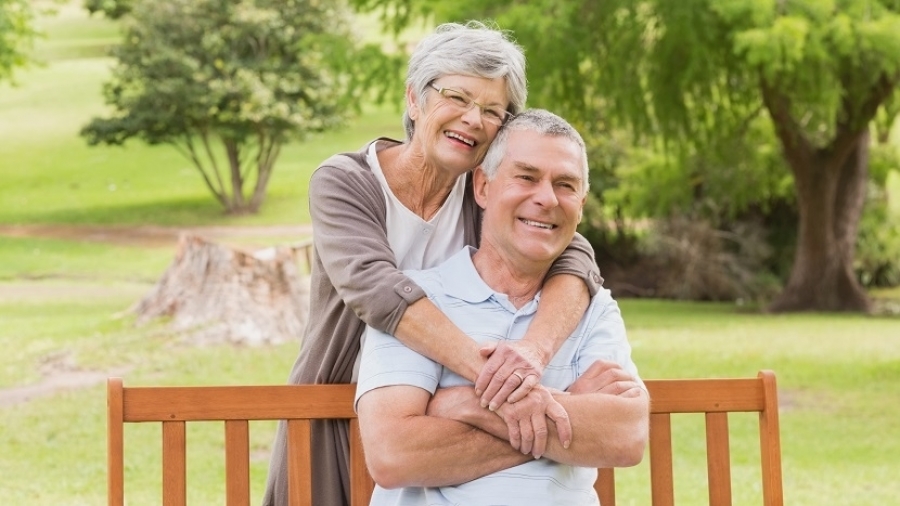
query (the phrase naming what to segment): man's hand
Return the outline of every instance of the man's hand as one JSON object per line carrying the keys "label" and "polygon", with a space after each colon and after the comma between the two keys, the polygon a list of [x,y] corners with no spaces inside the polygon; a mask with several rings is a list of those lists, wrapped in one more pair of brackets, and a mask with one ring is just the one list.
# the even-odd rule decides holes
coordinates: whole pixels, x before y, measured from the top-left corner
{"label": "man's hand", "polygon": [[570,393],[587,393],[596,392],[625,397],[637,397],[643,389],[639,383],[617,363],[609,361],[597,360],[566,390]]}
{"label": "man's hand", "polygon": [[510,443],[513,448],[520,451],[524,454],[531,454],[536,458],[540,458],[546,450],[549,431],[547,425],[547,418],[556,425],[559,442],[567,449],[571,443],[572,433],[571,425],[567,411],[553,397],[550,390],[540,385],[529,391],[525,398],[516,402],[503,404],[497,412],[507,425]]}
{"label": "man's hand", "polygon": [[541,352],[535,344],[525,340],[513,342],[501,341],[499,343],[486,345],[480,349],[480,354],[488,359],[475,381],[475,394],[481,398],[481,405],[494,411],[507,402],[513,403],[521,400],[539,383],[542,376],[544,365]]}

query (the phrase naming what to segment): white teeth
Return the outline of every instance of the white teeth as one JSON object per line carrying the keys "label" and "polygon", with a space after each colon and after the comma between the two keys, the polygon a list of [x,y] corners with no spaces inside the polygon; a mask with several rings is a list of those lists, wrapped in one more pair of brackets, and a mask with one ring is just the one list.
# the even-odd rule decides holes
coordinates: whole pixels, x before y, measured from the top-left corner
{"label": "white teeth", "polygon": [[546,229],[553,229],[555,226],[551,224],[543,223],[529,220],[525,219],[520,220],[525,224],[531,226],[533,226]]}
{"label": "white teeth", "polygon": [[469,139],[464,138],[461,136],[453,132],[447,132],[444,134],[448,137],[453,138],[465,143],[470,146],[474,146],[474,141]]}

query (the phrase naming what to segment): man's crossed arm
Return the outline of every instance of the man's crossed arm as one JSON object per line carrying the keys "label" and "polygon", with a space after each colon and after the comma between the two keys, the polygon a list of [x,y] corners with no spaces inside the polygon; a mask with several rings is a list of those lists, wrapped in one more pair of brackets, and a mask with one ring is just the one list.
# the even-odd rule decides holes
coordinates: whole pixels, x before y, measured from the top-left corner
{"label": "man's crossed arm", "polygon": [[[385,488],[410,487],[433,487],[455,485],[524,463],[539,455],[563,464],[591,467],[623,467],[637,464],[642,458],[648,435],[649,398],[645,390],[616,363],[597,361],[565,392],[551,392],[543,387],[535,388],[524,400],[504,406],[496,413],[482,407],[473,387],[467,386],[441,389],[433,397],[421,388],[409,386],[392,386],[370,390],[359,399],[358,408],[368,467],[375,481]],[[548,403],[552,395],[568,412],[573,432],[571,443],[566,447],[556,436],[554,424],[533,420],[527,427],[545,427],[549,431],[547,448],[531,448],[535,435],[519,432],[519,450],[509,440],[515,438],[516,428],[503,420],[519,420],[512,409],[529,409],[528,403]]]}

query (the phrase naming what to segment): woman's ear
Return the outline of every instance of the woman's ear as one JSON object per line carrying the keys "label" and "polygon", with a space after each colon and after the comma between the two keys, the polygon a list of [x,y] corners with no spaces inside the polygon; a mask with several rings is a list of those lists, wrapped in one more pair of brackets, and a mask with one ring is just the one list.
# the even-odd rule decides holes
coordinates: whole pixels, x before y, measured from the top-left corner
{"label": "woman's ear", "polygon": [[406,103],[407,113],[411,120],[416,121],[419,111],[418,102],[419,98],[417,93],[412,89],[412,86],[407,86],[405,96],[406,94]]}
{"label": "woman's ear", "polygon": [[489,186],[489,182],[481,166],[480,165],[473,170],[473,188],[475,200],[482,209],[486,209]]}

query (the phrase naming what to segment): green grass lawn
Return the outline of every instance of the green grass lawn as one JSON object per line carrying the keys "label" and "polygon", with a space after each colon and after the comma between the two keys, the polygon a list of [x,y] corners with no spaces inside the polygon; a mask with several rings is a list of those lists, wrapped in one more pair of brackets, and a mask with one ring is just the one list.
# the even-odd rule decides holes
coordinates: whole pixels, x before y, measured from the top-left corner
{"label": "green grass lawn", "polygon": [[[623,299],[622,306],[638,366],[645,378],[724,376],[752,376],[762,368],[775,370],[779,379],[785,498],[791,505],[894,505],[900,492],[896,480],[900,438],[900,320],[850,315],[753,315],[732,305]],[[355,149],[375,135],[401,136],[399,112],[390,107],[370,108],[347,128],[286,146],[275,172],[262,214],[238,219],[224,216],[189,163],[171,148],[130,143],[125,148],[89,147],[76,134],[91,117],[104,111],[99,91],[112,63],[103,52],[118,37],[113,23],[84,15],[74,1],[64,7],[60,17],[42,21],[50,36],[37,49],[48,64],[19,73],[19,88],[0,83],[0,224],[247,225],[307,223],[306,192],[309,174],[319,162],[334,152]],[[136,328],[123,312],[147,292],[172,259],[172,247],[142,247],[56,239],[0,238],[0,379],[0,394],[39,384],[56,373],[70,371],[123,376],[127,384],[283,384],[296,355],[298,342],[272,347],[190,346],[157,325]],[[0,504],[93,505],[105,503],[105,388],[98,382],[78,389],[55,388],[24,402],[0,402]],[[159,460],[158,430],[129,426],[126,475],[129,504],[158,504]],[[190,432],[193,504],[222,504],[221,430],[202,427]],[[704,501],[701,419],[675,425],[678,504],[700,504]],[[737,505],[760,504],[753,419],[738,417],[733,422]],[[649,505],[645,465],[620,473],[619,504]],[[260,502],[273,426],[264,424],[253,440],[253,503]],[[893,176],[891,193],[900,196],[900,176]],[[900,299],[897,289],[877,295]],[[900,198],[891,203],[900,215]]]}

